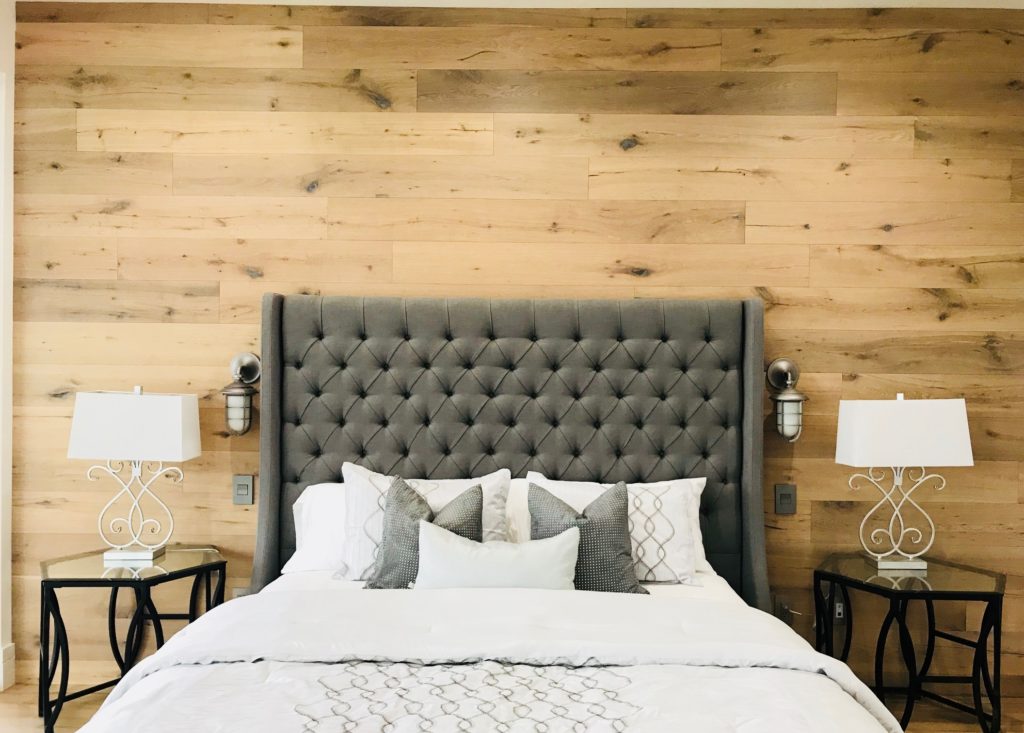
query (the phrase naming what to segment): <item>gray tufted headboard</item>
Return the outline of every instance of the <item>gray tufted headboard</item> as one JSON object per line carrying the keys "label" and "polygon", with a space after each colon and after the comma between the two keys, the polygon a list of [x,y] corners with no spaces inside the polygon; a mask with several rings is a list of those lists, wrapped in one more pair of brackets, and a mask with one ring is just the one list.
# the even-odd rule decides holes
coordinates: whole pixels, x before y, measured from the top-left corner
{"label": "gray tufted headboard", "polygon": [[431,478],[470,477],[506,467],[517,477],[532,469],[557,479],[602,481],[655,481],[681,477],[708,476],[700,512],[708,560],[751,605],[768,608],[762,490],[763,304],[759,301],[612,301],[350,298],[267,294],[263,300],[260,497],[253,591],[275,579],[295,548],[291,506],[307,484],[340,480],[343,461],[357,462],[379,472]]}

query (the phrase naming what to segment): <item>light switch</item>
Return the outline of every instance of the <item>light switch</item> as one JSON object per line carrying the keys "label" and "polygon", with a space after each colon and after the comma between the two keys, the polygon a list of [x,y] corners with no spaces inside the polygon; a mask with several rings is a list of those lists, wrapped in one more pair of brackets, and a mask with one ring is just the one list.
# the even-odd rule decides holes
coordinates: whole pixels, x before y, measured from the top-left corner
{"label": "light switch", "polygon": [[254,476],[250,475],[234,475],[232,482],[232,493],[233,503],[237,505],[252,505],[254,502]]}
{"label": "light switch", "polygon": [[774,488],[775,496],[775,513],[783,515],[792,514],[796,514],[796,485],[792,484],[775,484]]}

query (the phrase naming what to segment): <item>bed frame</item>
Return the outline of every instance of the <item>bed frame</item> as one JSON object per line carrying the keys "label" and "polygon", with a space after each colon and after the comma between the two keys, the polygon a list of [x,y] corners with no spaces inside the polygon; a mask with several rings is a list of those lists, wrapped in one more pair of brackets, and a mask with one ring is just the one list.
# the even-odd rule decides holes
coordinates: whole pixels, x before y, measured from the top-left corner
{"label": "bed frame", "polygon": [[253,575],[254,592],[275,579],[296,546],[291,507],[307,484],[341,481],[342,462],[351,461],[383,473],[440,479],[471,477],[506,467],[518,478],[533,469],[554,479],[635,482],[698,476],[709,478],[701,503],[701,524],[709,562],[751,606],[768,609],[762,488],[763,306],[760,300],[730,301],[633,300],[614,301],[357,298],[267,294],[263,299],[260,491],[258,533]]}

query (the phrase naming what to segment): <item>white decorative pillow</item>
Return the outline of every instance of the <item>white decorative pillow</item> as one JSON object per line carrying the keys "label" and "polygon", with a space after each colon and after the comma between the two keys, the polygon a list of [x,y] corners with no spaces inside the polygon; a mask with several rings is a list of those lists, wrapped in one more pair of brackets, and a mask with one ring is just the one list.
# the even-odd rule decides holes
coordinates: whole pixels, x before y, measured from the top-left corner
{"label": "white decorative pillow", "polygon": [[[690,478],[660,482],[627,484],[629,495],[629,519],[633,556],[637,578],[642,582],[694,583],[696,571],[713,571],[707,562],[699,522],[700,497],[706,482],[706,478]],[[578,511],[582,511],[588,504],[613,485],[593,482],[554,481],[536,472],[528,472],[525,484],[533,483],[545,489]],[[530,520],[528,505],[522,514],[525,501],[517,488],[509,497],[509,509],[516,514],[510,521],[518,537],[523,537],[524,524],[528,537]]]}
{"label": "white decorative pillow", "polygon": [[337,570],[344,565],[343,527],[345,512],[344,484],[324,483],[307,486],[293,505],[293,515],[296,533],[296,550],[281,570],[282,574],[311,571]]}
{"label": "white decorative pillow", "polygon": [[[346,580],[366,580],[370,575],[383,532],[384,512],[387,494],[393,478],[347,462],[341,467],[345,484],[344,563],[341,573]],[[426,500],[432,511],[437,512],[465,491],[475,486],[480,486],[483,494],[482,520],[484,541],[504,541],[507,537],[506,503],[511,477],[509,469],[503,469],[477,478],[442,480],[401,478]]]}
{"label": "white decorative pillow", "polygon": [[573,590],[580,535],[578,527],[572,527],[558,535],[545,539],[521,543],[503,542],[477,543],[428,522],[421,521],[419,527],[419,566],[414,588],[418,590],[445,588],[532,588]]}

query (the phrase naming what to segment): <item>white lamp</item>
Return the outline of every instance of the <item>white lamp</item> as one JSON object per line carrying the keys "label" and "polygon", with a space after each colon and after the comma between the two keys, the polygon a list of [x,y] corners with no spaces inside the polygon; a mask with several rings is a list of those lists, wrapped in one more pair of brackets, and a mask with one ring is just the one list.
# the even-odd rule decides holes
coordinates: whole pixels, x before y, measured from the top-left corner
{"label": "white lamp", "polygon": [[[875,559],[880,570],[923,571],[928,564],[920,557],[931,548],[935,538],[935,525],[924,509],[910,495],[928,481],[937,481],[937,491],[945,487],[945,479],[937,474],[929,474],[924,467],[973,466],[973,458],[969,434],[965,399],[936,399],[906,400],[899,393],[895,400],[840,401],[835,462],[844,465],[869,468],[866,473],[854,474],[849,481],[850,488],[857,490],[860,479],[866,481],[881,491],[882,497],[868,512],[860,524],[860,538],[865,551]],[[922,516],[928,527],[927,531],[908,525],[903,511],[912,507]],[[868,523],[877,512],[881,514],[884,525],[867,532]],[[884,487],[885,467],[891,468],[893,475],[891,488]],[[905,490],[903,483],[905,470],[911,486]]]}
{"label": "white lamp", "polygon": [[[95,480],[97,471],[108,473],[122,487],[100,512],[98,522],[100,536],[111,549],[103,555],[108,564],[140,565],[151,562],[162,555],[173,531],[173,517],[167,505],[156,496],[150,487],[159,476],[166,476],[179,483],[184,475],[179,467],[163,468],[163,462],[184,462],[201,454],[197,395],[143,394],[140,386],[133,392],[81,392],[76,395],[68,452],[68,458],[105,460],[107,464],[92,466],[87,473],[89,480]],[[148,497],[159,507],[161,519],[146,517],[142,503]],[[117,516],[113,508],[123,497],[128,499],[127,513]],[[149,478],[143,481],[143,462],[148,463]],[[124,477],[126,463],[130,470],[128,477]]]}

